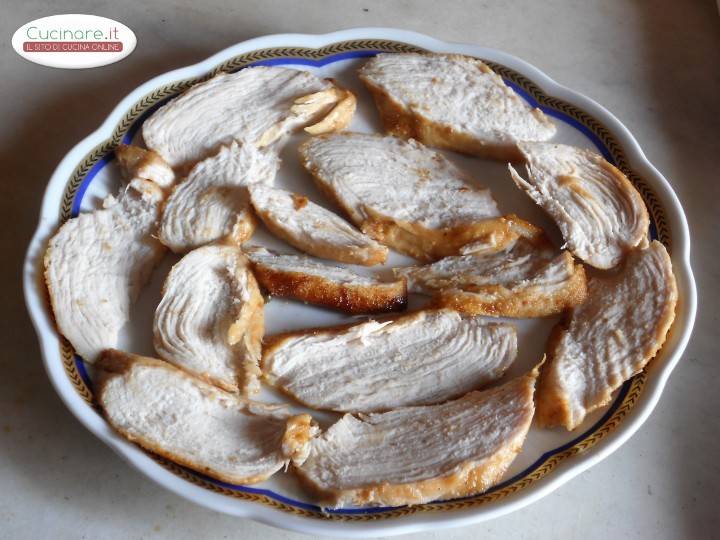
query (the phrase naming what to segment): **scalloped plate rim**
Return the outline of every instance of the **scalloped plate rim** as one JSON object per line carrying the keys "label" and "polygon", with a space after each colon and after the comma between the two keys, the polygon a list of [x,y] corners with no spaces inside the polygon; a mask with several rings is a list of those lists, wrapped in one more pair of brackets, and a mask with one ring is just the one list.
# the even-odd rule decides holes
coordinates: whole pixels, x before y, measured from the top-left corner
{"label": "scalloped plate rim", "polygon": [[[606,109],[589,98],[557,83],[538,69],[519,58],[497,50],[468,44],[443,41],[415,32],[390,28],[369,27],[348,29],[325,34],[274,34],[248,40],[229,47],[200,62],[156,76],[138,87],[121,100],[99,127],[70,150],[54,170],[43,197],[38,226],[27,251],[23,273],[25,299],[39,342],[46,372],[61,399],[79,421],[127,462],[153,481],[180,496],[210,509],[303,533],[358,538],[370,535],[395,535],[474,524],[509,513],[540,499],[611,454],[632,436],[652,412],[672,371],[679,361],[690,337],[696,313],[697,294],[690,264],[690,236],[686,218],[679,201],[669,183],[648,160],[637,142],[626,127]],[[261,504],[231,498],[189,483],[161,467],[140,449],[117,436],[102,418],[73,389],[57,357],[59,341],[46,306],[46,300],[38,283],[38,260],[56,219],[49,217],[57,214],[55,191],[64,184],[77,163],[93,148],[106,139],[131,105],[160,85],[205,73],[231,57],[261,48],[287,46],[319,48],[336,42],[354,39],[382,39],[403,42],[431,50],[457,52],[494,60],[524,75],[548,94],[566,100],[600,120],[621,142],[630,165],[648,179],[667,211],[673,233],[673,261],[681,297],[671,341],[674,349],[662,359],[662,365],[653,365],[640,399],[618,427],[581,455],[564,460],[546,477],[508,497],[476,507],[448,512],[419,513],[391,519],[358,522],[348,521],[327,521],[297,516]]]}

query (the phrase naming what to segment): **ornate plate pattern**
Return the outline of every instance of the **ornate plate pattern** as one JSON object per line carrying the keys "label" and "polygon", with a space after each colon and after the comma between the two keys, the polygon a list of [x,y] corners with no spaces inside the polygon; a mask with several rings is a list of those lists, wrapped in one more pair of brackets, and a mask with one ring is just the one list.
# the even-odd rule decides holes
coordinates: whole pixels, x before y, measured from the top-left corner
{"label": "ornate plate pattern", "polygon": [[[322,521],[363,522],[385,521],[395,518],[432,514],[432,519],[422,523],[456,524],[488,518],[482,512],[483,507],[492,505],[494,514],[502,502],[532,488],[559,468],[585,454],[624,425],[643,395],[649,377],[658,377],[657,373],[649,374],[643,371],[624,384],[610,408],[592,427],[568,443],[544,454],[525,470],[485,493],[477,496],[409,507],[331,510],[324,510],[314,505],[294,500],[269,490],[226,484],[179,466],[161,457],[149,454],[152,459],[174,475],[201,488],[223,496],[265,506],[299,517]],[[98,143],[75,163],[70,173],[65,179],[55,224],[60,224],[78,214],[83,194],[99,170],[112,160],[112,151],[121,142],[129,142],[147,117],[160,106],[194,84],[220,72],[232,72],[251,65],[294,64],[323,65],[351,58],[371,56],[379,52],[409,52],[431,50],[456,50],[458,46],[438,42],[413,34],[376,29],[340,32],[339,34],[402,35],[408,39],[358,39],[330,40],[334,35],[318,36],[332,42],[323,46],[276,46],[259,48],[235,54],[225,50],[202,64],[210,64],[201,74],[176,80],[170,74],[162,77],[167,81],[136,97],[128,108],[127,99],[120,106],[125,111],[113,127],[111,136]],[[640,192],[651,214],[651,235],[663,242],[672,254],[673,243],[678,235],[685,244],[686,231],[676,232],[655,188],[657,180],[648,182],[639,170],[631,166],[626,144],[597,116],[559,95],[553,95],[526,75],[497,59],[502,53],[488,51],[492,54],[475,54],[487,63],[530,103],[543,109],[545,113],[572,125],[590,139],[607,158],[627,175]],[[92,388],[82,363],[65,339],[58,341],[63,374],[87,409],[94,409]],[[300,525],[308,519],[284,525],[303,531],[355,535],[357,529],[327,528]],[[428,526],[409,526],[405,518],[399,527],[389,527],[390,523],[372,528],[374,532],[399,533],[422,529]],[[694,313],[694,285],[690,274],[690,295],[685,297],[685,309],[690,309],[689,323],[682,331],[688,336]],[[264,40],[292,43],[305,41],[297,36],[272,36]],[[236,513],[283,526],[282,521],[244,511]],[[27,264],[36,264],[31,245]],[[674,352],[677,357],[684,346],[681,339]],[[29,295],[37,292],[29,289],[26,276],[26,291]],[[421,46],[426,41],[432,42],[430,47]],[[52,380],[55,373],[48,368]],[[46,363],[54,360],[46,356]],[[213,507],[209,502],[197,501]]]}

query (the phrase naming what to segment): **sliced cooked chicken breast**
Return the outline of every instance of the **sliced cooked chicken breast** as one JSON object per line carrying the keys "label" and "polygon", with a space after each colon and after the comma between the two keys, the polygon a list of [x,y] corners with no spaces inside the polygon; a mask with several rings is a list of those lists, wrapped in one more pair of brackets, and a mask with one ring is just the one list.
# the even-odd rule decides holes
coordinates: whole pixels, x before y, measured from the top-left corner
{"label": "sliced cooked chicken breast", "polygon": [[159,109],[143,124],[142,131],[146,145],[159,154],[174,168],[185,168],[215,152],[222,146],[237,140],[260,146],[267,146],[295,129],[320,121],[338,105],[344,103],[342,110],[315,131],[342,129],[347,125],[354,111],[354,96],[334,86],[330,81],[317,78],[309,72],[281,67],[259,67],[245,68],[235,73],[221,73],[206,81],[197,84]]}
{"label": "sliced cooked chicken breast", "polygon": [[112,427],[129,440],[154,453],[219,480],[236,484],[251,484],[263,481],[292,461],[302,463],[309,450],[308,442],[316,430],[309,415],[291,416],[285,408],[248,401],[213,386],[159,360],[134,355],[115,350],[106,350],[97,365],[104,371],[97,399]]}
{"label": "sliced cooked chicken breast", "polygon": [[510,164],[509,169],[515,183],[522,189],[553,218],[563,235],[568,249],[579,258],[592,266],[603,269],[611,268],[618,264],[629,250],[647,242],[649,219],[647,210],[639,193],[622,173],[596,153],[567,145],[525,142],[518,145],[526,162],[527,180],[522,178]]}
{"label": "sliced cooked chicken breast", "polygon": [[326,265],[309,257],[277,254],[260,247],[253,247],[243,249],[251,262],[254,273],[260,284],[273,296],[292,298],[305,302],[335,309],[352,314],[389,312],[403,310],[407,305],[407,288],[403,279],[388,282],[384,282],[374,277],[364,276],[346,268]]}
{"label": "sliced cooked chicken breast", "polygon": [[350,326],[304,331],[271,338],[263,351],[262,367],[265,378],[272,384],[310,407],[340,411],[359,412],[386,410],[409,405],[438,403],[478,388],[501,377],[516,357],[516,333],[512,326],[505,324],[489,324],[478,318],[463,318],[452,310],[421,311],[391,320],[365,322]]}
{"label": "sliced cooked chicken breast", "polygon": [[161,187],[166,188],[170,187],[175,181],[175,174],[171,167],[156,152],[131,145],[121,144],[115,149],[115,157],[117,158],[121,173],[123,177],[127,182],[135,178],[140,178],[153,181]]}
{"label": "sliced cooked chicken breast", "polygon": [[108,195],[102,209],[82,214],[66,222],[50,241],[44,258],[45,278],[56,322],[60,331],[70,342],[78,355],[91,364],[102,350],[116,346],[119,332],[129,319],[131,306],[166,250],[155,238],[158,219],[163,198],[163,191],[152,182],[135,178],[120,193],[117,198]]}
{"label": "sliced cooked chicken breast", "polygon": [[263,299],[245,257],[238,247],[212,245],[199,248],[187,254],[173,267],[164,284],[162,299],[156,310],[154,324],[154,346],[160,357],[210,382],[230,391],[242,389],[244,393],[256,393],[259,389],[258,377],[261,342],[264,331]]}
{"label": "sliced cooked chicken breast", "polygon": [[648,248],[631,252],[621,270],[615,276],[590,279],[586,302],[573,310],[567,322],[556,329],[549,343],[549,361],[543,369],[538,394],[538,419],[546,426],[562,425],[571,430],[580,425],[588,413],[608,403],[611,399],[611,394],[633,375],[641,371],[660,348],[674,319],[677,299],[677,290],[670,259],[663,245],[654,240]]}
{"label": "sliced cooked chicken breast", "polygon": [[179,183],[170,195],[164,208],[160,231],[160,240],[176,253],[182,253],[206,244],[219,241],[239,245],[251,237],[256,227],[256,221],[250,205],[248,186],[255,184],[272,184],[280,161],[275,153],[259,150],[252,145],[233,142],[228,146],[221,148],[217,154],[198,163],[190,172],[187,178]]}
{"label": "sliced cooked chicken breast", "polygon": [[313,137],[300,147],[301,160],[306,169],[314,176],[319,186],[342,207],[352,221],[367,234],[393,249],[422,260],[430,260],[457,253],[463,245],[477,241],[492,242],[496,249],[536,228],[514,217],[501,217],[489,191],[481,187],[440,154],[414,141],[357,133]]}
{"label": "sliced cooked chicken breast", "polygon": [[447,289],[439,291],[436,298],[436,305],[455,309],[462,313],[500,317],[527,318],[548,316],[560,313],[583,302],[587,294],[585,272],[582,265],[574,263],[573,257],[567,252],[563,252],[551,260],[546,262],[529,278],[517,281],[509,280],[492,285],[468,286],[462,289]]}
{"label": "sliced cooked chicken breast", "polygon": [[431,295],[443,289],[460,289],[495,285],[508,282],[519,282],[529,279],[546,263],[555,255],[552,246],[541,236],[533,240],[522,238],[510,243],[503,250],[474,250],[467,254],[446,257],[433,263],[420,266],[399,267],[392,270],[396,275],[407,278],[409,292]]}
{"label": "sliced cooked chicken breast", "polygon": [[473,495],[487,490],[498,482],[521,449],[533,417],[533,395],[537,369],[528,374],[510,381],[502,386],[479,392],[471,392],[459,399],[439,405],[400,408],[386,413],[355,416],[346,415],[320,436],[311,441],[309,457],[297,470],[306,485],[314,491],[322,505],[337,508],[352,506],[409,505]]}
{"label": "sliced cooked chicken breast", "polygon": [[556,131],[555,125],[537,108],[533,109],[484,63],[476,58],[454,54],[391,54],[383,53],[369,60],[358,73],[372,94],[387,132],[403,138],[413,138],[431,146],[504,160],[514,160],[520,158],[516,143],[523,140],[542,141],[552,138]]}
{"label": "sliced cooked chicken breast", "polygon": [[314,256],[352,264],[371,265],[384,263],[387,257],[388,249],[356,229],[337,215],[310,201],[306,197],[284,190],[259,184],[251,186],[250,191],[251,201],[254,209],[271,232],[298,249]]}
{"label": "sliced cooked chicken breast", "polygon": [[584,300],[586,293],[586,280],[583,266],[574,264],[572,256],[566,252],[557,255],[548,243],[541,240],[531,241],[521,238],[501,251],[489,252],[479,251],[465,255],[447,257],[429,265],[393,269],[397,277],[407,278],[409,291],[436,296],[437,305],[452,308],[466,314],[508,317],[539,317],[552,315],[579,304]]}
{"label": "sliced cooked chicken breast", "polygon": [[[297,115],[306,114],[312,114],[318,111],[330,110],[318,123],[304,127],[304,131],[312,135],[342,131],[348,127],[356,110],[357,101],[355,95],[348,90],[333,86],[325,90],[296,99],[291,109],[292,113]],[[266,139],[272,135],[272,131],[265,133]]]}

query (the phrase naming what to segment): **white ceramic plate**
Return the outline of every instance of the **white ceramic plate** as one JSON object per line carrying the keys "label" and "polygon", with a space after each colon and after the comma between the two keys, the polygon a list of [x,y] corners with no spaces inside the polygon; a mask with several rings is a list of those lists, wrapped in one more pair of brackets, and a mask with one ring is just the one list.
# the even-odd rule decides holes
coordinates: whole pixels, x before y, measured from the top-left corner
{"label": "white ceramic plate", "polygon": [[[696,292],[690,266],[688,228],[681,206],[667,181],[646,159],[634,138],[614,116],[593,101],[561,86],[527,63],[500,51],[469,45],[443,42],[418,34],[393,29],[365,28],[320,35],[278,35],[259,38],[235,45],[200,63],[160,75],[133,91],[115,107],[101,127],[73,148],[56,169],[46,190],[38,228],[26,256],[24,279],[27,304],[39,338],[48,375],[65,404],[87,428],[148,477],[185,498],[215,510],[306,533],[357,536],[397,534],[477,522],[510,512],[543,496],[613,452],[635,432],[652,411],[690,336],[696,310]],[[358,93],[359,107],[351,129],[363,131],[381,130],[371,98],[356,78],[355,69],[376,52],[423,50],[470,54],[489,62],[524,99],[543,109],[560,127],[556,141],[594,148],[626,173],[642,193],[652,217],[651,234],[663,241],[670,250],[680,294],[677,316],[667,343],[648,368],[621,387],[610,406],[590,416],[577,431],[531,429],[525,447],[500,485],[480,496],[412,507],[357,509],[323,512],[300,490],[291,474],[279,474],[264,483],[250,487],[223,484],[153,456],[115,435],[92,404],[92,387],[84,367],[55,330],[42,279],[42,258],[47,240],[62,222],[82,211],[94,209],[103,196],[117,190],[119,181],[111,150],[121,141],[135,140],[141,123],[154,109],[200,79],[220,70],[235,70],[250,65],[286,65],[335,78]],[[510,180],[504,164],[447,153],[450,158],[492,189],[503,211],[515,213],[544,227],[559,240],[555,226]],[[135,308],[133,321],[123,334],[120,346],[136,352],[152,354],[150,331],[154,308],[158,301],[160,285],[175,258],[168,256]],[[325,310],[274,299],[267,306],[268,333],[300,327],[334,324],[343,318]],[[518,321],[520,356],[507,377],[524,372],[542,356],[545,340],[556,319]],[[306,194],[322,204],[327,204],[299,165],[294,151],[304,135],[295,135],[285,144],[278,184]],[[289,250],[262,230],[253,241]],[[408,263],[408,259],[394,254],[388,266]],[[279,400],[274,393],[264,389],[261,399]],[[333,419],[330,415],[317,415],[325,425]]]}

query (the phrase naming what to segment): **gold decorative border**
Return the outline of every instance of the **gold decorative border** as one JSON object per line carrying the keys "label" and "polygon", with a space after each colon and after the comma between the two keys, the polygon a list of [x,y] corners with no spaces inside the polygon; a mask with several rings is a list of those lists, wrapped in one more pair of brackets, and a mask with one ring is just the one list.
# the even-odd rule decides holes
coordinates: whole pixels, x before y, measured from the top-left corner
{"label": "gold decorative border", "polygon": [[91,406],[95,407],[92,392],[85,383],[79,372],[76,364],[74,351],[70,343],[62,334],[60,337],[60,347],[62,363],[65,370],[71,383],[80,396]]}
{"label": "gold decorative border", "polygon": [[[571,447],[550,457],[540,466],[524,477],[498,490],[465,499],[398,508],[370,514],[348,514],[326,513],[298,507],[281,502],[265,495],[234,490],[212,482],[159,456],[149,453],[152,458],[169,471],[194,484],[217,493],[244,500],[260,503],[295,515],[326,520],[355,521],[375,521],[423,512],[461,510],[500,500],[528,487],[547,475],[566,459],[582,453],[596,444],[619,425],[636,403],[647,379],[644,370],[632,378],[630,388],[610,418],[591,434]],[[320,60],[339,53],[355,51],[424,52],[421,48],[401,42],[386,40],[352,40],[337,43],[317,49],[297,47],[286,47],[261,49],[236,56],[219,65],[206,75],[174,82],[153,91],[135,103],[114,130],[111,137],[96,147],[84,158],[71,175],[65,189],[60,208],[60,224],[71,218],[72,204],[82,182],[93,166],[117,146],[136,120],[161,101],[179,94],[194,84],[221,72],[232,72],[259,61],[282,58]],[[639,191],[648,207],[660,241],[670,250],[672,237],[663,208],[650,186],[630,168],[624,151],[611,132],[599,121],[570,103],[543,93],[538,86],[521,74],[498,63],[485,61],[501,76],[522,88],[540,104],[559,111],[580,122],[599,138],[609,151],[617,166],[629,178]],[[95,408],[91,390],[85,384],[78,371],[71,346],[63,338],[60,351],[64,367],[72,384],[85,401]]]}

